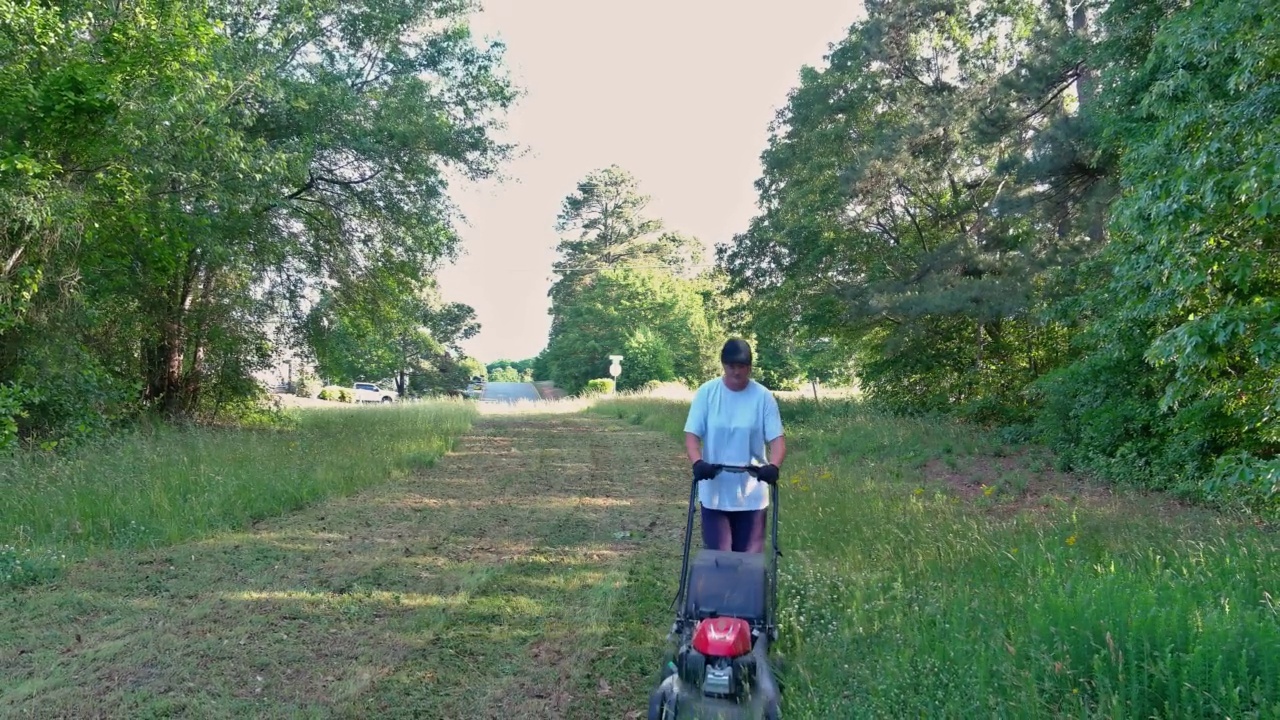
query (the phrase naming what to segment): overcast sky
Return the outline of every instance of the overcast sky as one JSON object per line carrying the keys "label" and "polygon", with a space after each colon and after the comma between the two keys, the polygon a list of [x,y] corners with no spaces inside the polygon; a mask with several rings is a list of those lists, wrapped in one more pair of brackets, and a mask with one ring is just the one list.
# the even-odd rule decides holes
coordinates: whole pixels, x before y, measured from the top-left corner
{"label": "overcast sky", "polygon": [[698,236],[709,248],[743,230],[755,210],[753,183],[760,174],[759,156],[766,146],[768,126],[796,83],[802,65],[821,65],[826,52],[863,13],[858,0],[485,0],[472,25],[478,37],[503,40],[513,79],[526,93],[509,115],[505,139],[523,145],[528,155],[505,167],[506,180],[455,188],[454,196],[469,221],[461,229],[465,256],[439,275],[445,298],[474,306],[483,330],[463,348],[484,362],[532,357],[545,346],[550,320],[547,295],[558,237],[553,227],[562,200],[588,172],[615,163],[633,173],[652,200],[647,212],[672,228]]}

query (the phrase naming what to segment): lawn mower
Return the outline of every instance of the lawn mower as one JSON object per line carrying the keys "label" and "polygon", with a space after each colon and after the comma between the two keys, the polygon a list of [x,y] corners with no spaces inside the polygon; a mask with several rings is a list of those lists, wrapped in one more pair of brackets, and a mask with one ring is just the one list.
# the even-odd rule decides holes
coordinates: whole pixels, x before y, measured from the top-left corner
{"label": "lawn mower", "polygon": [[[778,545],[778,486],[770,485],[770,524],[771,550],[768,554],[699,549],[690,564],[690,558],[698,480],[691,484],[679,590],[675,600],[676,618],[668,637],[670,645],[658,685],[650,695],[648,720],[779,720],[780,690],[769,660],[769,647],[777,638],[776,616]],[[715,465],[716,474],[722,471],[756,473],[755,467]]]}

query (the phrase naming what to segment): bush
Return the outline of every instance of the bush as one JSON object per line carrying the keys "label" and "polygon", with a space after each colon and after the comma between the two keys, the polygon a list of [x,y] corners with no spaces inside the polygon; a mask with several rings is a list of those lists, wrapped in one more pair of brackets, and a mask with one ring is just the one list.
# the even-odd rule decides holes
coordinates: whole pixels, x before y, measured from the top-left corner
{"label": "bush", "polygon": [[319,393],[317,397],[322,400],[350,403],[354,403],[354,392],[348,388],[337,386],[325,386]]}
{"label": "bush", "polygon": [[615,383],[614,379],[605,378],[601,379],[593,379],[589,380],[582,394],[585,396],[600,395],[612,395],[615,391]]}
{"label": "bush", "polygon": [[[57,338],[44,345],[24,348],[20,365],[12,370],[12,380],[0,390],[0,436],[12,437],[12,426],[1,418],[7,417],[16,421],[18,435],[49,448],[56,446],[65,447],[92,437],[107,435],[136,412],[140,388],[122,381],[83,346]],[[14,414],[16,399],[21,410]]]}

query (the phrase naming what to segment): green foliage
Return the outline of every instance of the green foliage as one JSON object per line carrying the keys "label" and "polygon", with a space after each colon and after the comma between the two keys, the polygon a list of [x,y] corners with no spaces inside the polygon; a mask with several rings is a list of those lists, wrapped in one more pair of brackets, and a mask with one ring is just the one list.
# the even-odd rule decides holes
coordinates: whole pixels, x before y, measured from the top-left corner
{"label": "green foliage", "polygon": [[65,554],[49,549],[34,551],[29,548],[20,548],[12,545],[0,544],[0,590],[24,587],[50,581],[59,575],[66,560]]}
{"label": "green foliage", "polygon": [[[1111,73],[1125,97],[1136,97],[1136,107],[1117,109],[1111,140],[1123,149],[1122,195],[1114,207],[1114,238],[1101,260],[1106,263],[1095,290],[1081,297],[1082,312],[1094,318],[1081,359],[1042,384],[1049,437],[1073,463],[1118,479],[1175,487],[1198,498],[1274,511],[1274,459],[1280,449],[1280,269],[1273,257],[1280,247],[1270,205],[1280,189],[1280,172],[1272,160],[1279,152],[1277,114],[1261,110],[1276,96],[1273,78],[1280,67],[1279,27],[1268,4],[1209,2],[1169,15],[1153,38],[1143,40],[1149,51],[1118,64]],[[1148,22],[1149,17],[1117,15],[1115,22]]]}
{"label": "green foliage", "polygon": [[534,368],[537,362],[535,357],[519,361],[501,360],[490,363],[485,367],[489,380],[497,382],[534,382]]}
{"label": "green foliage", "polygon": [[[514,94],[501,72],[502,46],[477,47],[466,25],[467,3],[331,2],[178,4],[146,0],[132,3],[72,2],[49,6],[0,0],[0,337],[0,385],[23,389],[24,358],[74,350],[59,382],[38,387],[39,412],[5,414],[24,434],[73,434],[94,407],[111,404],[110,418],[153,409],[175,417],[215,413],[253,394],[248,378],[271,362],[273,348],[296,344],[312,297],[378,299],[378,312],[410,296],[457,247],[445,177],[487,177],[509,152],[489,135]],[[81,389],[110,394],[121,388],[137,396],[129,408],[102,397],[78,400]],[[468,324],[462,310],[438,313],[441,323]]]}
{"label": "green foliage", "polygon": [[10,385],[0,386],[0,451],[7,451],[15,445],[18,439],[19,428],[18,421],[26,416],[27,412],[25,408],[26,393],[21,388]]}
{"label": "green foliage", "polygon": [[695,382],[713,375],[717,338],[708,323],[701,295],[688,283],[660,270],[599,270],[591,284],[580,291],[572,303],[560,309],[557,318],[558,329],[554,330],[545,353],[550,379],[571,395],[581,390],[590,379],[607,375],[611,354],[625,355],[629,342],[642,353],[639,367],[633,371],[628,360],[623,360],[623,374],[629,387],[638,387],[650,380],[663,378],[641,375],[648,361],[648,372],[666,372],[686,382]]}
{"label": "green foliage", "polygon": [[[413,388],[409,381],[414,375],[433,372],[433,364],[438,363],[450,353],[460,354],[459,343],[480,331],[472,308],[460,303],[445,303],[432,285],[420,281],[379,274],[358,285],[357,291],[334,293],[321,298],[305,321],[305,337],[316,358],[321,374],[346,383],[374,379],[395,378],[397,392],[405,396]],[[484,374],[484,366],[467,357],[461,363],[474,374]]]}
{"label": "green foliage", "polygon": [[623,371],[618,380],[618,388],[622,390],[636,390],[651,382],[667,382],[676,380],[675,356],[669,344],[669,340],[659,335],[647,326],[642,326],[630,331],[622,348],[624,359]]}
{"label": "green foliage", "polygon": [[690,237],[663,231],[662,222],[644,217],[642,213],[650,199],[640,194],[635,178],[620,168],[613,166],[591,173],[564,202],[556,229],[578,231],[578,237],[563,240],[558,247],[561,257],[554,267],[558,277],[551,291],[553,320],[547,347],[529,365],[528,378],[549,380],[570,394],[580,392],[589,380],[604,375],[610,364],[608,355],[625,355],[619,387],[635,390],[651,380],[700,381],[715,370],[709,362],[716,333],[714,311],[707,304],[714,294],[708,279],[691,277],[700,257],[699,243]]}
{"label": "green foliage", "polygon": [[305,372],[300,372],[298,378],[295,382],[295,394],[300,397],[308,398],[315,397],[321,388],[320,380],[312,374]]}
{"label": "green foliage", "polygon": [[[848,376],[854,356],[868,358],[859,381],[888,406],[917,412],[978,403],[996,407],[1009,397],[982,396],[984,389],[1019,388],[1028,377],[1027,363],[1058,350],[1058,331],[1037,318],[1052,290],[1071,281],[1067,270],[1099,239],[1076,231],[1094,224],[1093,199],[1107,192],[1097,170],[1087,168],[1090,134],[1060,96],[1078,96],[1084,26],[1069,30],[1061,3],[1018,2],[990,4],[889,2],[870,4],[867,14],[832,51],[825,70],[803,69],[800,83],[775,123],[758,188],[762,212],[733,244],[720,247],[718,257],[732,292],[745,294],[746,325],[760,340],[772,379],[780,385]],[[918,351],[934,344],[940,348],[923,359]],[[1034,164],[1018,161],[1023,154],[1035,155]]]}
{"label": "green foliage", "polygon": [[588,380],[581,394],[586,396],[601,395],[612,395],[615,391],[615,381],[611,378],[597,378]]}
{"label": "green foliage", "polygon": [[701,261],[701,246],[697,241],[679,233],[665,231],[662,221],[645,217],[643,213],[651,198],[640,194],[638,182],[628,171],[614,165],[590,173],[579,183],[575,192],[564,199],[556,226],[557,232],[578,231],[578,237],[562,239],[556,250],[562,257],[552,266],[559,277],[550,291],[554,303],[566,303],[600,270],[625,266],[661,268],[678,273]]}
{"label": "green foliage", "polygon": [[488,378],[489,382],[521,382],[521,373],[514,368],[509,366],[500,366],[489,373]]}
{"label": "green foliage", "polygon": [[532,369],[536,361],[536,358],[530,358],[516,361],[503,359],[492,362],[487,365],[486,369],[490,372],[503,367],[510,367],[521,373],[527,370]]}
{"label": "green foliage", "polygon": [[487,368],[477,359],[469,356],[463,358],[459,361],[459,365],[468,373],[467,377],[478,376],[484,377],[487,373]]}
{"label": "green foliage", "polygon": [[419,372],[409,377],[409,389],[412,396],[451,396],[466,388],[472,376],[479,374],[477,370],[483,368],[479,361],[472,358],[455,359],[451,354],[446,353],[436,357],[428,363],[424,364]]}
{"label": "green foliage", "polygon": [[[901,413],[950,413],[1048,441],[1065,466],[1087,468],[1117,481],[1169,489],[1212,501],[1264,508],[1275,504],[1269,481],[1280,444],[1280,285],[1275,214],[1279,184],[1275,81],[1280,62],[1279,32],[1269,4],[1133,0],[1069,5],[1035,0],[984,3],[869,2],[866,19],[853,25],[820,70],[806,67],[773,128],[757,188],[762,212],[717,257],[736,328],[758,337],[762,376],[781,387],[796,385],[816,365],[855,369],[866,395],[880,407]],[[806,352],[825,343],[821,363]]]}
{"label": "green foliage", "polygon": [[339,386],[326,386],[320,390],[317,396],[320,400],[334,401],[348,403],[353,403],[355,399],[354,391],[350,388]]}

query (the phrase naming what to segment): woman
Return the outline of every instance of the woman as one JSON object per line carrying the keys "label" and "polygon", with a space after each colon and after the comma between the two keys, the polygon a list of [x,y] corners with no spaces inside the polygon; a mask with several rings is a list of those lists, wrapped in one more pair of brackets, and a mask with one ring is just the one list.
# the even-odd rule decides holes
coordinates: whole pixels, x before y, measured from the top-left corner
{"label": "woman", "polygon": [[[750,345],[742,339],[730,339],[721,350],[723,376],[702,384],[694,397],[685,426],[687,454],[693,466],[694,479],[700,481],[698,495],[701,510],[703,542],[706,548],[739,552],[762,552],[769,499],[768,485],[776,483],[786,451],[778,404],[771,392],[751,378],[752,354]],[[714,465],[759,466],[756,477],[740,472],[714,473]]]}

